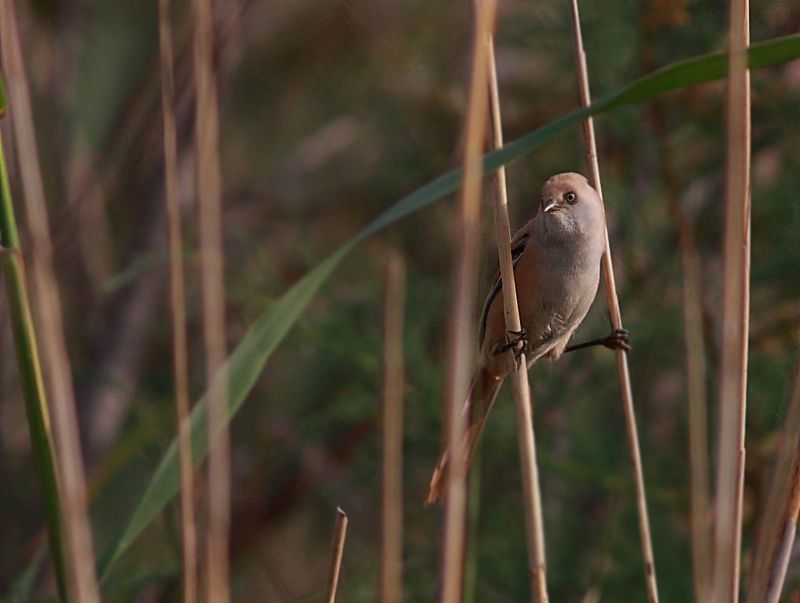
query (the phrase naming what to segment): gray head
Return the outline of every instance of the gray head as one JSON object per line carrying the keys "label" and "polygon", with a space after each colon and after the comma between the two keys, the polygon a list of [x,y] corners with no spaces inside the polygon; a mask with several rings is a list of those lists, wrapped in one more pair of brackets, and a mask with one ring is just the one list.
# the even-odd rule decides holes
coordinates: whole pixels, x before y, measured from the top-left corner
{"label": "gray head", "polygon": [[598,194],[581,174],[571,172],[554,175],[543,184],[540,200],[540,208],[535,220],[546,233],[552,234],[556,232],[580,234],[591,234],[602,230],[604,219],[603,205]]}

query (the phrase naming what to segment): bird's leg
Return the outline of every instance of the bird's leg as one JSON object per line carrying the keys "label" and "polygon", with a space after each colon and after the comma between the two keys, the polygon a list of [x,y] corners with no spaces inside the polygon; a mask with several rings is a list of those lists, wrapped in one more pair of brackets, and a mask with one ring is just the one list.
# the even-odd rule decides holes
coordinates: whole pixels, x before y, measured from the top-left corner
{"label": "bird's leg", "polygon": [[492,353],[497,354],[501,354],[511,349],[513,349],[515,360],[519,361],[522,355],[527,352],[528,344],[527,331],[523,328],[519,331],[506,331],[506,343],[496,346]]}
{"label": "bird's leg", "polygon": [[610,334],[605,337],[578,344],[571,345],[564,349],[565,353],[592,346],[601,345],[613,350],[623,350],[627,352],[631,351],[631,346],[629,342],[628,331],[624,329],[616,329]]}

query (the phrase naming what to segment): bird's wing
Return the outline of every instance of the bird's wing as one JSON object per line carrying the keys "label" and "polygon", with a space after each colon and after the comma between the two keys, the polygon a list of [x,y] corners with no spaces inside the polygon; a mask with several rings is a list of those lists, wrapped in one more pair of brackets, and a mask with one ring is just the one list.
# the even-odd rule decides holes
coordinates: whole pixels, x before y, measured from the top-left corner
{"label": "bird's wing", "polygon": [[[493,278],[491,287],[484,302],[480,319],[479,340],[479,344],[482,345],[485,333],[486,323],[490,307],[495,297],[502,288],[502,280],[499,266]],[[532,221],[528,223],[515,234],[511,241],[512,264],[514,267],[524,254],[530,234]]]}

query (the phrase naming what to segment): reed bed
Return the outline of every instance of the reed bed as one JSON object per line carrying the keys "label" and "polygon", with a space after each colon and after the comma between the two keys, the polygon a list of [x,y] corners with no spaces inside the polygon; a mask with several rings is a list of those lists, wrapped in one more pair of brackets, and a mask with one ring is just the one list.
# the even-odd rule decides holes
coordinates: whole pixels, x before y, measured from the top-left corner
{"label": "reed bed", "polygon": [[[362,163],[362,145],[368,149],[375,125],[343,102],[336,122],[324,124],[308,139],[293,139],[281,149],[280,165],[290,166],[288,184],[275,174],[274,158],[258,156],[259,174],[269,183],[258,202],[243,208],[240,173],[253,147],[242,145],[236,119],[222,146],[215,65],[243,64],[256,28],[247,21],[260,7],[242,3],[241,22],[228,23],[237,42],[215,55],[212,1],[193,0],[191,18],[176,21],[176,30],[193,25],[193,56],[173,56],[170,0],[159,0],[160,96],[164,136],[154,136],[156,148],[164,147],[163,183],[160,173],[152,180],[165,192],[169,236],[171,343],[154,346],[150,357],[170,346],[173,356],[171,379],[162,375],[136,393],[143,415],[131,415],[132,426],[157,408],[159,396],[176,400],[177,434],[128,518],[102,507],[98,517],[112,516],[116,534],[107,534],[106,518],[97,524],[109,546],[100,557],[99,572],[109,602],[175,596],[180,583],[184,602],[203,598],[224,603],[232,598],[231,583],[242,588],[269,583],[257,597],[298,602],[304,595],[291,580],[279,579],[282,567],[301,559],[295,570],[301,582],[313,582],[321,599],[325,567],[328,567],[327,602],[378,593],[384,603],[436,596],[443,602],[465,601],[464,566],[467,553],[476,559],[490,556],[495,564],[481,562],[481,577],[470,594],[476,600],[530,592],[532,601],[565,600],[577,592],[586,602],[612,599],[631,589],[654,601],[687,598],[691,579],[664,563],[669,547],[684,545],[694,553],[694,590],[697,601],[738,602],[742,548],[744,421],[746,411],[749,294],[749,52],[751,70],[800,58],[800,36],[776,38],[748,47],[748,6],[746,0],[732,0],[731,53],[699,56],[648,74],[591,102],[577,2],[571,3],[581,107],[560,117],[546,116],[541,126],[504,145],[493,32],[498,13],[498,2],[486,0],[476,3],[465,108],[463,169],[444,173],[394,204],[297,280],[297,261],[289,267],[272,262],[274,253],[287,250],[295,258],[319,254],[342,239],[340,230],[353,227],[345,212],[280,202],[314,188],[320,168],[330,162],[337,174],[336,187],[346,180],[349,163]],[[590,181],[602,193],[592,117],[729,75],[727,143],[726,223],[725,222],[723,343],[720,367],[720,421],[713,573],[709,545],[707,429],[703,327],[714,328],[702,315],[700,256],[710,247],[705,239],[695,240],[688,213],[673,214],[673,232],[680,238],[683,284],[677,295],[663,297],[661,310],[673,301],[684,316],[691,476],[690,517],[668,516],[674,502],[682,500],[666,476],[650,488],[658,512],[649,517],[631,385],[631,367],[638,388],[655,391],[652,404],[664,403],[652,381],[661,363],[671,362],[670,353],[656,355],[645,368],[629,366],[625,352],[616,352],[626,431],[633,464],[638,526],[610,529],[600,545],[584,530],[579,545],[571,541],[577,533],[567,521],[544,525],[529,383],[524,358],[512,378],[521,469],[522,517],[499,518],[509,508],[505,491],[486,501],[475,523],[473,543],[465,533],[466,475],[455,456],[448,475],[438,570],[430,569],[430,559],[436,554],[430,527],[440,525],[431,512],[403,506],[403,490],[417,501],[418,464],[431,451],[428,404],[438,386],[437,349],[426,319],[438,311],[441,300],[423,300],[417,288],[436,263],[426,253],[440,243],[430,238],[440,236],[434,220],[413,231],[415,245],[404,254],[390,254],[385,281],[382,340],[358,318],[346,328],[328,325],[333,302],[311,305],[313,298],[348,253],[398,220],[462,188],[458,215],[444,220],[456,226],[457,249],[453,255],[453,284],[445,292],[448,326],[444,440],[451,451],[459,450],[465,432],[462,408],[473,363],[481,188],[486,175],[495,176],[494,224],[503,283],[513,283],[505,164],[538,149],[582,123],[588,157]],[[18,169],[11,165],[11,184],[0,153],[2,204],[0,204],[0,250],[34,455],[43,493],[59,595],[66,603],[99,601],[65,328],[75,328],[76,339],[68,343],[80,354],[83,325],[72,325],[59,314],[60,253],[70,245],[53,245],[45,209],[42,175],[33,134],[32,104],[29,98],[16,17],[10,0],[0,0],[4,74],[8,76]],[[754,515],[762,521],[750,571],[747,573],[747,603],[779,601],[785,584],[794,589],[790,556],[800,511],[800,385],[797,384],[776,461],[767,504],[755,497]],[[545,405],[536,427],[544,425],[548,455],[541,455],[547,471],[564,471],[558,481],[580,483],[553,504],[575,504],[576,514],[560,512],[583,521],[585,516],[606,521],[611,513],[598,501],[608,490],[616,490],[624,478],[594,474],[606,458],[577,463],[578,456],[598,450],[580,441],[582,418],[566,412],[570,430],[561,429],[559,415]],[[207,391],[193,406],[189,404],[190,363],[188,349],[193,348],[192,280],[185,280],[177,153],[195,134],[198,202],[200,209],[199,252],[201,313]],[[306,532],[316,524],[311,501],[332,491],[363,528],[349,535],[347,580],[340,580],[349,518],[338,508],[329,566],[317,534],[283,533],[281,518],[291,516]],[[339,21],[301,19],[319,45],[313,49],[336,56],[338,27],[357,39],[353,32],[378,30],[379,14],[348,6],[344,15],[329,7]],[[642,274],[659,288],[669,278],[666,255],[657,255],[658,237],[652,241],[654,261],[637,257],[625,265],[625,286],[647,298]],[[507,47],[509,87],[504,99],[508,132],[531,126],[519,116],[532,111],[527,101],[521,110],[518,97],[521,72],[516,40]],[[258,259],[258,287],[233,286],[226,300],[223,242],[236,258],[236,272],[253,266],[252,248],[270,250]],[[242,463],[232,481],[228,425],[249,398],[259,400],[242,432]],[[607,234],[603,266],[612,325],[620,329],[622,323]],[[122,430],[121,450],[149,460],[164,433],[151,432],[137,440]],[[30,237],[20,243],[10,198],[15,176],[20,176]],[[224,215],[236,237],[224,242],[220,150],[231,160],[231,179],[238,184],[225,188],[234,208]],[[301,86],[278,69],[269,70],[295,112],[304,111]],[[273,353],[295,323],[302,322],[303,334],[295,343],[299,361],[281,361]],[[37,564],[24,569],[19,584],[27,584],[23,590],[44,592],[50,586]],[[520,330],[514,286],[502,287],[508,330]],[[22,248],[29,240],[36,322],[28,306]],[[192,469],[210,455],[207,493],[193,493]],[[148,529],[159,517],[169,528],[173,519],[164,509],[179,494],[179,531]],[[258,94],[255,87],[239,86],[246,74],[232,69],[238,83],[229,98],[236,111],[246,94]],[[287,382],[301,380],[315,398],[303,406],[303,395],[296,399],[283,394]],[[394,74],[402,88],[423,87],[430,73]],[[629,578],[640,561],[629,552],[638,536],[646,577],[644,584]],[[680,441],[674,425],[648,425],[648,436]],[[235,332],[244,334],[232,354],[226,355],[226,307]],[[303,213],[303,231],[288,244],[283,234],[287,221]],[[362,79],[337,81],[335,88],[341,88],[344,99],[360,96]],[[88,286],[96,293],[103,291],[103,270],[87,265]],[[297,281],[280,296],[266,297],[273,278]],[[396,51],[396,38],[369,53],[388,63]],[[583,365],[563,385],[577,388],[596,367]],[[193,131],[187,109],[194,68],[197,108]],[[268,361],[285,373],[265,384],[257,383]],[[207,498],[207,525],[194,518],[194,498]],[[321,72],[344,68],[336,59],[319,66],[303,66],[318,79]],[[653,519],[662,583],[657,585],[650,521]],[[48,63],[39,57],[31,70],[41,82],[47,80]],[[636,308],[637,319],[658,311],[643,307],[635,294],[625,302]],[[263,455],[251,455],[244,438],[266,442]],[[667,455],[654,444],[648,468],[659,467]],[[383,349],[383,420],[379,420],[380,350]],[[270,26],[280,30],[288,5],[270,15]],[[54,444],[50,433],[44,382],[52,399]],[[119,231],[119,208],[109,204],[103,211]],[[364,454],[364,441],[383,452],[382,463]],[[131,185],[145,204],[151,190],[131,178]],[[315,92],[313,104],[318,111],[332,91]],[[508,478],[496,471],[484,483],[484,490]],[[611,180],[615,156],[603,157],[606,177]],[[247,329],[254,304],[268,306]],[[283,57],[304,56],[310,47],[292,47]],[[560,562],[547,570],[545,549],[546,526],[550,557]],[[392,147],[406,143],[392,122]],[[363,502],[383,491],[380,517],[376,505]],[[488,124],[492,133],[491,151],[482,156]],[[198,540],[205,535],[206,554],[197,560]],[[34,324],[39,332],[43,363],[39,365]],[[437,91],[447,76],[441,70],[433,80]],[[434,149],[446,158],[452,149],[452,131],[445,150]],[[111,573],[127,552],[124,572]],[[131,460],[132,473],[143,474],[140,461]],[[382,484],[362,478],[382,472]],[[623,228],[621,246],[634,244]],[[158,163],[158,155],[145,151],[149,164]],[[351,297],[356,289],[350,279],[344,286]],[[380,175],[384,158],[370,165]],[[336,212],[335,222],[315,223]],[[298,422],[313,415],[311,429]],[[771,354],[783,341],[769,340]],[[374,384],[360,378],[373,370]],[[412,443],[403,458],[403,438]],[[357,303],[369,304],[360,289]],[[525,534],[514,534],[514,526],[523,525]],[[141,562],[150,560],[158,569],[145,568]],[[518,15],[519,5],[502,7]],[[98,183],[107,178],[99,164]],[[530,79],[541,92],[535,70]],[[319,377],[322,384],[317,390],[310,381]],[[360,69],[374,58],[357,60]],[[771,292],[780,303],[781,287]],[[696,98],[714,94],[708,87]],[[31,49],[42,41],[32,36]],[[267,216],[268,229],[257,218]],[[126,276],[136,287],[138,276]],[[30,547],[18,547],[25,558]],[[598,387],[597,401],[606,404]]]}

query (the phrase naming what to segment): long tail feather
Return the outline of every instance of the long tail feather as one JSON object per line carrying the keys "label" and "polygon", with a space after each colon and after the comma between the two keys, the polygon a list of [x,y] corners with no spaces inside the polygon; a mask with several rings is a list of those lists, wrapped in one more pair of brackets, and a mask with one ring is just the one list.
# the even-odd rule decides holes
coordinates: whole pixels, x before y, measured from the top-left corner
{"label": "long tail feather", "polygon": [[[477,444],[500,388],[502,380],[489,375],[485,370],[479,369],[472,379],[464,405],[464,412],[468,414],[469,426],[462,447],[462,452],[459,456],[463,459],[468,470]],[[449,452],[446,448],[441,455],[433,471],[425,504],[427,506],[439,500],[442,494],[447,473]],[[478,412],[476,412],[473,395],[477,385],[480,389]]]}

